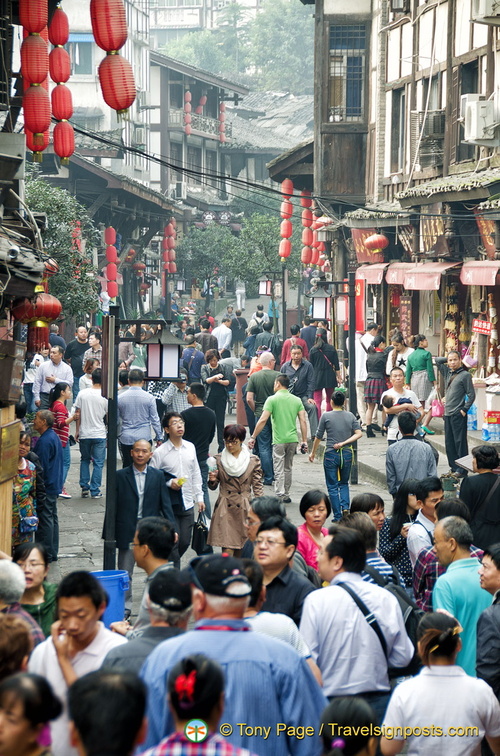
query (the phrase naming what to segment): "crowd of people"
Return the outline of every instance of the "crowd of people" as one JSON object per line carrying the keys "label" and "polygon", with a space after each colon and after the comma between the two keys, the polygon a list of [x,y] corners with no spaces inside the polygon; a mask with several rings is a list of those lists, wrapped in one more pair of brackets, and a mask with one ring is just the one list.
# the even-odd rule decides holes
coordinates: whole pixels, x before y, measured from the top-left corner
{"label": "crowd of people", "polygon": [[[101,336],[80,327],[67,347],[55,329],[49,353],[30,356],[24,383],[27,410],[34,408],[35,445],[26,427],[20,436],[18,473],[13,486],[13,553],[0,559],[0,756],[146,756],[288,754],[343,756],[385,754],[500,754],[500,613],[500,537],[497,496],[499,456],[493,445],[473,448],[474,475],[466,476],[457,461],[467,447],[464,420],[475,395],[470,376],[455,351],[435,362],[445,378],[446,452],[461,495],[445,497],[433,449],[424,437],[431,434],[428,400],[437,380],[425,338],[417,336],[410,348],[400,333],[392,334],[390,351],[376,323],[359,335],[358,414],[347,411],[342,369],[326,325],[307,318],[282,344],[261,305],[247,321],[229,305],[218,326],[208,311],[196,327],[184,320],[177,333],[185,343],[177,382],[146,382],[141,345],[124,342],[119,348],[118,436],[122,467],[116,474],[116,539],[118,566],[131,576],[123,619],[106,627],[101,620],[109,599],[100,582],[89,572],[71,572],[56,585],[48,580],[51,562],[58,559],[57,497],[71,497],[66,488],[72,438],[80,445],[80,496],[100,499],[107,440],[107,400],[101,396]],[[387,492],[393,499],[391,516],[386,517],[384,499],[374,492],[351,496],[349,481],[357,441],[376,432],[376,410],[387,435]],[[304,523],[296,527],[286,515],[294,493],[292,471],[297,451],[314,463],[323,439],[324,490],[310,488],[296,504]],[[242,392],[249,427],[227,421],[228,401],[235,388],[235,369],[249,368]],[[200,557],[180,563],[192,542],[196,513],[210,518],[209,536]],[[138,614],[132,615],[133,572],[136,565],[147,574]],[[212,508],[208,491],[217,492]]]}

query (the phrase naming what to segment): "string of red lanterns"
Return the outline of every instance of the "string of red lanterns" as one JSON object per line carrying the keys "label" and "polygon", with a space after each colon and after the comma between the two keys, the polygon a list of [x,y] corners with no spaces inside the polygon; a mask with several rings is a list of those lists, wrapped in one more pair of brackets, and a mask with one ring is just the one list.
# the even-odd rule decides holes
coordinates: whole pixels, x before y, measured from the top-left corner
{"label": "string of red lanterns", "polygon": [[293,205],[290,200],[294,189],[292,179],[285,179],[281,185],[281,190],[283,198],[281,205],[280,213],[282,220],[280,230],[280,234],[282,238],[279,247],[279,256],[283,259],[288,258],[291,253],[291,243],[290,238],[293,232],[293,228],[291,220],[293,213]]}
{"label": "string of red lanterns", "polygon": [[74,130],[72,125],[68,122],[73,114],[73,106],[71,92],[66,84],[70,76],[71,67],[69,53],[63,48],[69,38],[69,25],[66,13],[59,6],[53,15],[49,30],[49,40],[54,46],[49,56],[49,64],[50,76],[56,85],[51,92],[52,114],[59,123],[55,127],[53,133],[54,152],[59,156],[62,165],[67,165],[75,147]]}
{"label": "string of red lanterns", "polygon": [[192,131],[192,115],[191,117],[192,105],[191,107],[192,96],[191,91],[187,90],[184,95],[184,114],[183,118],[184,122],[184,131],[187,136],[191,135]]}
{"label": "string of red lanterns", "polygon": [[33,161],[41,162],[41,154],[48,144],[48,131],[51,119],[50,106],[50,101],[46,87],[46,81],[49,69],[49,61],[46,37],[46,29],[48,18],[48,0],[19,0],[19,16],[20,22],[23,27],[24,38],[21,47],[21,71],[24,87],[23,104],[25,131],[30,133],[28,143],[33,152]]}
{"label": "string of red lanterns", "polygon": [[225,120],[226,116],[225,111],[226,111],[226,107],[224,102],[220,102],[219,107],[219,139],[220,143],[226,143],[226,131]]}
{"label": "string of red lanterns", "polygon": [[177,235],[176,228],[176,221],[173,216],[164,228],[162,243],[163,275],[162,278],[162,296],[166,297],[167,281],[168,273],[173,274],[177,272],[176,257],[176,250],[175,252]]}
{"label": "string of red lanterns", "polygon": [[106,289],[110,298],[114,298],[118,296],[118,288],[117,277],[118,271],[117,267],[118,255],[115,245],[116,241],[116,230],[111,225],[104,230],[104,240],[107,246],[106,249],[106,258],[107,262],[106,269],[106,280],[107,278]]}

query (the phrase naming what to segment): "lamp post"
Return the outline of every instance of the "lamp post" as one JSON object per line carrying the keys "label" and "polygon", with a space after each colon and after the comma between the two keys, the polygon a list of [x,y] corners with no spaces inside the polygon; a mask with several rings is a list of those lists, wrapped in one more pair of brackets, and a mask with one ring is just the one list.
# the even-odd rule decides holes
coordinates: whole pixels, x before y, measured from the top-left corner
{"label": "lamp post", "polygon": [[[263,275],[259,280],[259,296],[270,296],[272,299],[274,313],[274,305],[275,297],[281,295],[282,301],[282,335],[284,340],[286,337],[286,308],[287,310],[286,296],[288,281],[288,271],[283,260],[282,271],[264,271]],[[278,287],[282,288],[280,294],[278,294],[279,289]],[[275,328],[275,332],[279,329]]]}

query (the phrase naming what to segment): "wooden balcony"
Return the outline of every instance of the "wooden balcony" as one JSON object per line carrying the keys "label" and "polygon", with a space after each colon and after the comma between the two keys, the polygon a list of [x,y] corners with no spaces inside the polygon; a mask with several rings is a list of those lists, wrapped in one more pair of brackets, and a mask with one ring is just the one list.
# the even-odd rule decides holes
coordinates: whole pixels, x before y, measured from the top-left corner
{"label": "wooden balcony", "polygon": [[[201,114],[191,113],[191,121],[192,133],[203,137],[219,140],[219,120]],[[178,129],[184,129],[184,110],[171,108],[169,111],[169,117],[168,122],[169,128]],[[232,136],[232,124],[225,121],[225,131],[226,139],[230,140]]]}

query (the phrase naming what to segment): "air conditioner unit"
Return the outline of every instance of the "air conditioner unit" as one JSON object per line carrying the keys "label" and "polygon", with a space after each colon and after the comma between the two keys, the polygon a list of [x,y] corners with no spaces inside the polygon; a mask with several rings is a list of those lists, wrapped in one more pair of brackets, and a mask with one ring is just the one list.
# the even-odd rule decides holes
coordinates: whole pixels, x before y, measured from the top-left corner
{"label": "air conditioner unit", "polygon": [[460,120],[465,123],[466,112],[468,103],[475,102],[483,101],[487,98],[482,94],[472,93],[461,95],[460,102]]}
{"label": "air conditioner unit", "polygon": [[151,93],[148,91],[140,90],[138,94],[137,100],[139,109],[146,109],[151,107]]}
{"label": "air conditioner unit", "polygon": [[495,25],[500,25],[500,0],[472,0],[472,21],[475,23],[479,23]]}
{"label": "air conditioner unit", "polygon": [[464,137],[464,141],[480,144],[490,145],[495,142],[495,130],[496,126],[495,117],[495,106],[493,100],[482,100],[470,99],[465,104]]}
{"label": "air conditioner unit", "polygon": [[133,143],[136,145],[146,146],[147,142],[147,137],[146,128],[142,127],[138,127],[140,128],[135,128],[133,135]]}

